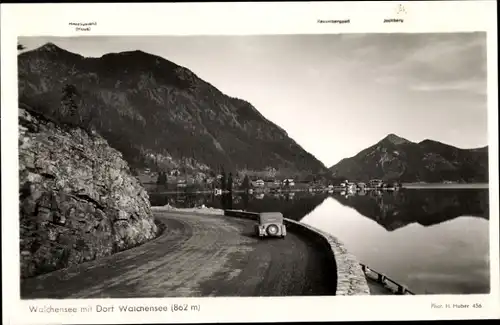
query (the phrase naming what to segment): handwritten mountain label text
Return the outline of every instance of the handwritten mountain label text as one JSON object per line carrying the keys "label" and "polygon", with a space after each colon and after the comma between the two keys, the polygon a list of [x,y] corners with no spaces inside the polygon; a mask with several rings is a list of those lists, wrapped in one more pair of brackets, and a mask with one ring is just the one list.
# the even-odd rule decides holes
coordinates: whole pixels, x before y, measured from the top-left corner
{"label": "handwritten mountain label text", "polygon": [[91,31],[91,26],[95,26],[98,24],[95,22],[87,22],[83,23],[77,22],[69,22],[69,26],[74,27],[75,29],[75,31]]}
{"label": "handwritten mountain label text", "polygon": [[350,19],[340,20],[323,20],[319,19],[318,18],[317,23],[323,24],[325,23],[338,24],[350,24]]}
{"label": "handwritten mountain label text", "polygon": [[391,18],[389,19],[384,19],[384,23],[403,23],[404,21],[404,19],[395,18]]}

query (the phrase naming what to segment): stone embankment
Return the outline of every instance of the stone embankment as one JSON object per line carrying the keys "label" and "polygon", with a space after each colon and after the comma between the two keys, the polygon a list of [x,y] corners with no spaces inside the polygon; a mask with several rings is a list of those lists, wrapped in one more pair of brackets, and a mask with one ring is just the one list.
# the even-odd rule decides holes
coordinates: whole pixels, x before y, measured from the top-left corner
{"label": "stone embankment", "polygon": [[203,205],[199,207],[189,208],[177,208],[168,204],[167,205],[161,206],[155,206],[153,210],[158,211],[172,212],[189,213],[202,214],[209,215],[224,215],[224,210],[215,208],[207,207]]}
{"label": "stone embankment", "polygon": [[110,147],[104,139],[96,134],[90,134],[80,128],[64,129],[57,124],[25,108],[19,108],[19,174],[20,196],[20,237],[21,277],[25,278],[45,273],[102,257],[136,246],[156,237],[160,229],[155,223],[147,193],[131,174],[128,166],[118,151]]}
{"label": "stone embankment", "polygon": [[[370,290],[364,273],[359,262],[354,255],[350,254],[342,243],[337,238],[311,226],[289,219],[285,218],[284,221],[289,231],[303,234],[318,244],[324,249],[329,251],[331,257],[336,269],[336,274],[332,274],[332,277],[336,277],[336,296],[355,295],[370,295]],[[257,213],[246,212],[234,210],[225,210],[225,216],[249,219],[256,219],[258,215]]]}

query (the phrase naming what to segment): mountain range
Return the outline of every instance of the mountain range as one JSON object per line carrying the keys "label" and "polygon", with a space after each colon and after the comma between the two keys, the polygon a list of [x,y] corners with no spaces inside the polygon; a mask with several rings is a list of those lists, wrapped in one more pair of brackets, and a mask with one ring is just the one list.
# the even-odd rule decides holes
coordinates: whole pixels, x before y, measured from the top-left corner
{"label": "mountain range", "polygon": [[431,140],[415,143],[392,134],[350,158],[346,158],[328,169],[317,159],[289,137],[285,130],[267,119],[247,101],[226,95],[188,69],[163,58],[137,50],[106,54],[98,58],[89,58],[64,50],[52,43],[48,43],[38,48],[18,55],[18,69],[19,102],[53,117],[61,110],[62,92],[68,84],[76,89],[79,114],[87,116],[87,122],[115,148],[120,151],[133,169],[156,168],[163,170],[182,168],[186,173],[217,171],[221,168],[236,171],[265,171],[272,167],[278,171],[277,176],[326,174],[330,177],[362,181],[375,178],[405,182],[488,182],[488,148],[462,149]]}
{"label": "mountain range", "polygon": [[98,58],[88,58],[65,50],[50,42],[38,48],[18,55],[19,101],[47,115],[55,115],[61,106],[61,94],[65,85],[73,85],[76,90],[80,113],[88,116],[89,124],[115,148],[119,150],[132,168],[159,167],[163,169],[184,168],[189,171],[203,171],[218,170],[222,167],[227,170],[253,170],[260,171],[272,167],[286,174],[327,172],[327,167],[288,136],[287,132],[267,119],[247,101],[226,95],[188,69],[160,57],[137,50],[106,54]]}
{"label": "mountain range", "polygon": [[329,169],[333,177],[349,179],[355,181],[365,181],[376,178],[388,181],[411,182],[442,182],[446,181],[459,182],[488,182],[488,147],[469,149],[463,149],[432,140],[426,140],[415,143],[394,134],[390,134],[377,143],[363,150],[353,157],[343,159]]}

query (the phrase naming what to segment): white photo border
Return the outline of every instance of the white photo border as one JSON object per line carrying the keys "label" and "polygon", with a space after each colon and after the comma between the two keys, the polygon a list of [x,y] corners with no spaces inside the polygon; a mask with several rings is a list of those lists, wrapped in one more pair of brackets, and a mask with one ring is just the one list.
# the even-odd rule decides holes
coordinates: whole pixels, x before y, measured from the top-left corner
{"label": "white photo border", "polygon": [[[444,1],[378,2],[213,3],[77,4],[2,4],[1,11],[1,117],[2,215],[2,273],[3,287],[2,298],[4,323],[23,324],[71,323],[175,323],[337,321],[412,320],[450,319],[500,318],[498,178],[498,77],[496,1]],[[170,298],[152,299],[20,300],[19,277],[18,167],[17,130],[17,37],[21,36],[204,35],[297,34],[346,33],[450,33],[487,31],[489,171],[490,219],[490,263],[491,293],[486,295],[455,295],[389,296],[240,298]],[[183,313],[158,312],[117,313],[87,313],[43,314],[30,312],[29,306],[82,307],[101,305],[169,305],[173,303],[200,305],[200,311]],[[431,304],[481,304],[482,308],[444,309],[431,308]],[[404,24],[384,24],[383,19],[396,18],[398,5],[405,7]],[[70,22],[95,23],[89,32],[76,31]],[[317,19],[332,20],[350,20],[348,24],[318,24]]]}

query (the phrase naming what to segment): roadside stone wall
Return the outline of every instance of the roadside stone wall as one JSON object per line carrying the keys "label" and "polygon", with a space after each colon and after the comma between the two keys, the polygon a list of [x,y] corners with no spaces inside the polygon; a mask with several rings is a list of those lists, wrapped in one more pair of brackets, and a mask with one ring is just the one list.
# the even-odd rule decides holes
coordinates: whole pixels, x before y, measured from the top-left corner
{"label": "roadside stone wall", "polygon": [[[370,292],[365,275],[359,263],[354,255],[350,254],[342,243],[335,237],[311,226],[289,219],[285,218],[284,221],[289,231],[301,232],[324,243],[325,247],[331,249],[331,254],[336,266],[337,274],[336,296],[365,295],[370,295]],[[230,210],[226,210],[224,214],[227,216],[257,220],[258,213]]]}

